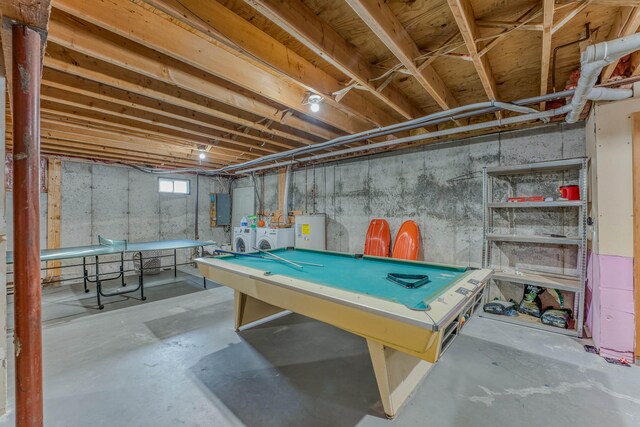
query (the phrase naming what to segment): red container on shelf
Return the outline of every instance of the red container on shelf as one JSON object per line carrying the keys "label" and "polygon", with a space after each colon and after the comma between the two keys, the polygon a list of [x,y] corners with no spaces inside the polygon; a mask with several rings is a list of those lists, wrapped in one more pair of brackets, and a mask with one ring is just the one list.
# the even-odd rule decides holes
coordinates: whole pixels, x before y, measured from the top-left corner
{"label": "red container on shelf", "polygon": [[568,186],[563,186],[559,187],[559,191],[562,198],[564,198],[568,200],[580,200],[580,189],[578,185],[566,185]]}

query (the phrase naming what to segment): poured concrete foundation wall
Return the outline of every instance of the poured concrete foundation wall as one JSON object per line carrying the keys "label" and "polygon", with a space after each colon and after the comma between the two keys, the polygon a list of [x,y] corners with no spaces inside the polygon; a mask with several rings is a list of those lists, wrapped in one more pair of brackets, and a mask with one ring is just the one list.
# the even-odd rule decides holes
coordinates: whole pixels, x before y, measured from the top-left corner
{"label": "poured concrete foundation wall", "polygon": [[[389,221],[393,237],[403,221],[411,219],[419,224],[422,234],[421,259],[438,262],[480,266],[482,253],[482,170],[483,166],[510,165],[585,156],[584,123],[574,125],[557,124],[531,130],[498,134],[445,144],[433,145],[293,171],[290,189],[289,209],[327,214],[327,250],[362,252],[368,223],[372,218],[383,218]],[[497,251],[500,264],[524,267],[535,264],[551,271],[575,272],[575,252],[554,248],[540,248],[533,245],[503,245]],[[572,233],[575,219],[557,209],[522,213],[514,224],[528,232]],[[508,185],[521,195],[542,195],[557,196],[557,187],[565,183],[575,183],[578,175],[552,174],[534,179],[514,180]],[[257,209],[278,210],[278,174],[267,174],[255,178],[258,189]],[[234,180],[234,186],[242,187],[254,185],[251,177]],[[497,227],[506,222],[508,218],[495,217]]]}
{"label": "poured concrete foundation wall", "polygon": [[[179,195],[158,193],[158,175],[147,174],[131,168],[67,161],[62,161],[61,204],[61,247],[68,247],[98,244],[98,234],[113,239],[126,239],[132,242],[187,238],[195,239],[195,209],[196,175],[162,175],[169,178],[190,179],[191,195]],[[222,243],[230,242],[229,231],[223,227],[211,228],[209,220],[209,193],[227,193],[229,184],[226,180],[200,176],[199,181],[199,203],[198,222],[200,240],[212,240]],[[46,194],[42,194],[41,236],[43,240],[42,247],[46,247]],[[62,269],[63,277],[67,278],[81,276],[82,270],[78,267]],[[184,262],[193,255],[191,250],[179,250],[177,262]],[[100,271],[112,271],[117,266],[113,264],[103,267]],[[9,248],[13,242],[10,218],[9,220]],[[78,264],[82,260],[63,261],[62,265]],[[172,258],[162,258],[163,266],[172,263]],[[11,212],[11,193],[7,197],[8,212]],[[132,263],[127,263],[126,269],[132,268]]]}

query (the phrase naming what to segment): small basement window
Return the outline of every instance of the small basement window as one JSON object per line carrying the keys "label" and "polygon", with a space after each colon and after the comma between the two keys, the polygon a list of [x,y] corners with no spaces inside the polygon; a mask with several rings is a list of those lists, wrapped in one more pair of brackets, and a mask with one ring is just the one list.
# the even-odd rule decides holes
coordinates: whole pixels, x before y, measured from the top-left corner
{"label": "small basement window", "polygon": [[181,179],[175,179],[159,178],[159,192],[163,193],[186,194],[190,194],[190,181]]}

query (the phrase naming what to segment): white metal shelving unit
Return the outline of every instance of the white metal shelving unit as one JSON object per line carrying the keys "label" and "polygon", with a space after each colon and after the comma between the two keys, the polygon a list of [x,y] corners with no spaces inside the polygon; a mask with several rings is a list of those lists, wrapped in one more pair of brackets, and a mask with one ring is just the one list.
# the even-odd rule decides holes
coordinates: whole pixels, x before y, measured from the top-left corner
{"label": "white metal shelving unit", "polygon": [[[479,310],[480,316],[540,329],[576,336],[582,336],[583,329],[587,247],[587,225],[588,205],[587,176],[588,158],[577,158],[565,160],[552,161],[513,166],[485,167],[483,171],[483,235],[484,239],[483,256],[483,267],[495,269],[493,279],[522,286],[527,284],[569,292],[575,295],[573,308],[574,328],[564,329],[542,324],[539,320],[529,316],[521,315],[517,317],[499,316]],[[494,202],[494,179],[517,175],[577,170],[579,174],[578,182],[581,200],[575,201],[527,202]],[[577,246],[577,275],[561,275],[538,271],[508,269],[498,265],[492,265],[492,251],[494,246],[501,242],[510,242],[546,245]],[[539,209],[560,209],[567,208],[578,209],[578,236],[560,237],[543,235],[499,234],[494,232],[493,214],[497,209]],[[487,287],[484,301],[487,302],[490,294]]]}

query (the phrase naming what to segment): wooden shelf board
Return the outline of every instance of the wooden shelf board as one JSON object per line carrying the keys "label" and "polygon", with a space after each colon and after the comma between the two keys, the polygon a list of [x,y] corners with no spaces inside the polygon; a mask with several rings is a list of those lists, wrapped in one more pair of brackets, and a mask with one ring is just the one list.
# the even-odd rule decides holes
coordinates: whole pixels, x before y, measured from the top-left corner
{"label": "wooden shelf board", "polygon": [[577,330],[575,329],[575,321],[571,321],[570,325],[573,324],[574,328],[570,329],[565,329],[548,325],[541,323],[539,318],[520,313],[516,317],[512,317],[503,315],[497,315],[479,310],[479,316],[508,323],[519,325],[561,334],[574,336],[578,336]]}
{"label": "wooden shelf board", "polygon": [[498,270],[497,269],[492,279],[497,280],[506,281],[523,285],[530,284],[560,290],[564,290],[572,292],[581,292],[582,290],[580,280],[581,279],[567,276],[558,276],[541,273],[523,272],[519,272],[522,274],[517,274],[513,272],[506,272]]}

